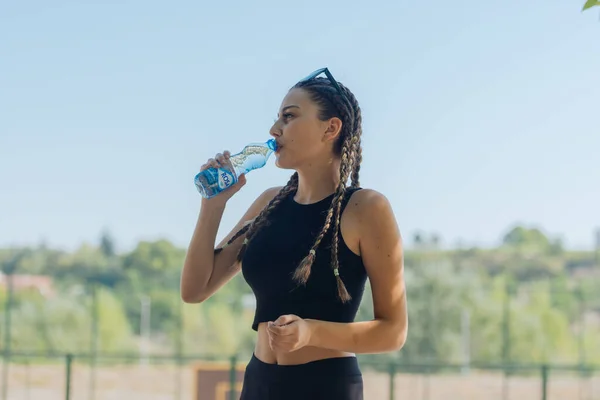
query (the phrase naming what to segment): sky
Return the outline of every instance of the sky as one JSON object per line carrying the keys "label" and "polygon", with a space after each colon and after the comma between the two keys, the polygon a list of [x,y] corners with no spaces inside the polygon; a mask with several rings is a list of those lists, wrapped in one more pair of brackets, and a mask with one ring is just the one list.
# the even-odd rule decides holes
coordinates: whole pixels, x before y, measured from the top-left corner
{"label": "sky", "polygon": [[[0,247],[45,244],[71,251],[85,242],[97,244],[102,230],[109,230],[121,251],[129,251],[140,240],[166,239],[187,248],[197,219],[201,199],[192,182],[204,160],[225,149],[236,152],[249,142],[264,141],[287,89],[317,68],[325,66],[358,97],[363,113],[363,160],[360,185],[380,191],[389,199],[408,246],[414,232],[438,233],[446,247],[461,245],[494,246],[514,224],[538,227],[572,248],[592,249],[595,229],[600,228],[600,10],[580,11],[584,1],[533,0],[431,2],[280,1],[228,2],[166,1],[45,1],[33,0],[0,4]],[[268,187],[284,184],[293,171],[277,169],[272,158],[264,168],[249,173],[247,185],[228,203],[218,236],[226,235],[257,195]]]}

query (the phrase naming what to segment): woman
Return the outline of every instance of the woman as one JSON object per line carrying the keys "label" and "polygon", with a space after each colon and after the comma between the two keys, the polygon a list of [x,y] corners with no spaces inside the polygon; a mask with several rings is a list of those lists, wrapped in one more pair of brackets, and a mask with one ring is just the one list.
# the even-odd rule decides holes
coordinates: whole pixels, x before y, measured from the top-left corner
{"label": "woman", "polygon": [[[227,201],[247,183],[244,176],[234,185],[211,199],[203,199],[199,218],[186,256],[181,283],[182,300],[189,303],[203,302],[240,271],[254,292],[257,302],[253,328],[258,334],[254,353],[246,368],[241,400],[296,399],[321,399],[352,400],[364,398],[362,376],[355,354],[388,352],[400,349],[406,340],[408,323],[403,268],[403,254],[401,236],[388,200],[377,191],[359,188],[362,122],[361,109],[350,89],[335,81],[327,69],[321,69],[293,86],[282,101],[278,117],[269,132],[277,141],[276,166],[296,171],[285,186],[268,189],[255,200],[234,228],[214,250],[216,235]],[[371,285],[374,308],[374,320],[354,322],[367,277]],[[229,152],[224,152],[209,160],[202,168],[217,167],[228,162]],[[324,71],[326,78],[317,77]]]}

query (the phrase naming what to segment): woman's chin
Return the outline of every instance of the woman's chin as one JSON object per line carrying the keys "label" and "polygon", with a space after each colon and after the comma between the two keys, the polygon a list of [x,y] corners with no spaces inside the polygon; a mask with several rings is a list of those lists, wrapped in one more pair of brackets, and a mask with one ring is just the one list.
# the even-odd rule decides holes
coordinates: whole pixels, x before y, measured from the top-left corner
{"label": "woman's chin", "polygon": [[278,155],[276,159],[275,160],[275,164],[278,168],[283,169],[292,169],[293,167],[286,162],[285,158],[283,158]]}

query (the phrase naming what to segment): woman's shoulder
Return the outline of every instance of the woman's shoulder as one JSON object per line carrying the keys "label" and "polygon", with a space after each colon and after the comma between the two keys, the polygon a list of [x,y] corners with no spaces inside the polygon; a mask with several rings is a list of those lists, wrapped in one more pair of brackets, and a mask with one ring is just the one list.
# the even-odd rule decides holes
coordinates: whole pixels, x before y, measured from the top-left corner
{"label": "woman's shoulder", "polygon": [[260,200],[267,203],[271,201],[284,187],[285,186],[275,186],[267,189],[262,192],[259,196],[259,200]]}
{"label": "woman's shoulder", "polygon": [[377,208],[389,206],[390,202],[384,194],[374,189],[366,188],[362,188],[350,189],[350,196],[348,200],[349,203],[348,206],[352,206],[354,208],[359,212],[364,212],[372,207],[376,207]]}
{"label": "woman's shoulder", "polygon": [[345,211],[348,215],[349,219],[353,220],[358,226],[363,226],[375,222],[379,219],[393,217],[393,213],[390,201],[388,199],[384,194],[376,190],[368,188],[361,188],[358,190],[354,190],[350,195]]}
{"label": "woman's shoulder", "polygon": [[368,242],[364,240],[367,236],[371,237],[383,234],[392,234],[393,227],[395,226],[395,218],[392,211],[391,205],[386,196],[379,191],[367,188],[360,188],[360,190],[350,190],[350,196],[346,207],[343,213],[342,226],[341,226],[343,237],[349,248],[357,255],[362,255],[364,248],[368,248]]}
{"label": "woman's shoulder", "polygon": [[270,203],[272,199],[276,197],[283,187],[279,186],[277,187],[272,187],[265,190],[259,195],[258,195],[250,205],[243,218],[244,218],[245,222],[247,223],[253,219]]}

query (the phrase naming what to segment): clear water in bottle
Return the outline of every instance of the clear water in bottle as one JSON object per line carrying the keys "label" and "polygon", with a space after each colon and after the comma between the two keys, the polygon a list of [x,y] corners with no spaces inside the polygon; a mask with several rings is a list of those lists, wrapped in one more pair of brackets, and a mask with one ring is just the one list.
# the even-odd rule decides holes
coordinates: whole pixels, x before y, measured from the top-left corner
{"label": "clear water in bottle", "polygon": [[205,198],[210,198],[215,196],[238,181],[238,177],[242,174],[246,174],[251,171],[263,167],[268,159],[276,149],[277,145],[275,139],[271,139],[264,143],[251,143],[246,146],[238,153],[230,156],[227,165],[217,168],[209,168],[200,172],[195,176],[194,181],[196,187],[199,193]]}

